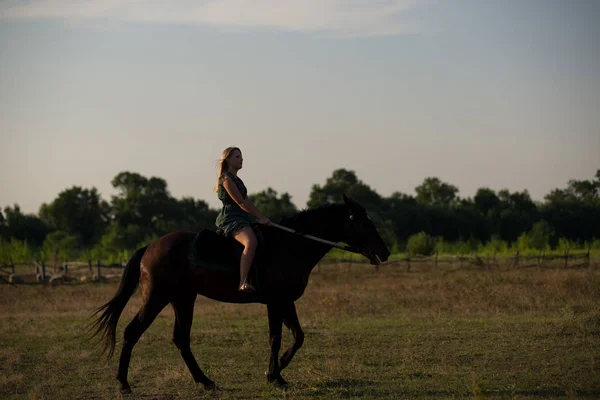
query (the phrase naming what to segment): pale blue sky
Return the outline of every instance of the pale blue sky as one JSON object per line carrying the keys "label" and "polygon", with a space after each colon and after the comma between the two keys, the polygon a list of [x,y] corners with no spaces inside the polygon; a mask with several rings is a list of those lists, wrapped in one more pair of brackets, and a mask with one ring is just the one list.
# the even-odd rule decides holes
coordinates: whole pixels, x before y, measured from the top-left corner
{"label": "pale blue sky", "polygon": [[214,163],[227,145],[241,146],[246,164],[240,175],[252,193],[268,188],[290,193],[296,206],[305,207],[312,184],[323,184],[335,168],[349,168],[384,197],[397,190],[409,194],[429,175],[458,186],[461,196],[472,196],[479,187],[516,190],[528,189],[536,201],[571,179],[591,179],[600,164],[600,1],[481,1],[267,0],[157,1],[5,0],[0,3],[0,207],[17,203],[27,212],[37,212],[41,203],[54,201],[59,192],[73,186],[96,187],[107,201],[114,192],[109,182],[121,170],[165,178],[174,197],[190,196],[207,201],[214,208],[220,206],[212,190],[216,173]]}

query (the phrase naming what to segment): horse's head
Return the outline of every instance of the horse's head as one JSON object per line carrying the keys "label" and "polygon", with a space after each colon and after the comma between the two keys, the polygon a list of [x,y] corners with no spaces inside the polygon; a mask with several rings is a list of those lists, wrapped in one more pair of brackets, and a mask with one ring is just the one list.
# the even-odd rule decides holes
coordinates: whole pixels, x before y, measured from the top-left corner
{"label": "horse's head", "polygon": [[372,265],[377,265],[388,260],[390,252],[378,232],[373,222],[363,207],[353,200],[349,198],[344,194],[343,196],[344,202],[348,209],[348,221],[345,226],[345,236],[344,241],[368,258]]}

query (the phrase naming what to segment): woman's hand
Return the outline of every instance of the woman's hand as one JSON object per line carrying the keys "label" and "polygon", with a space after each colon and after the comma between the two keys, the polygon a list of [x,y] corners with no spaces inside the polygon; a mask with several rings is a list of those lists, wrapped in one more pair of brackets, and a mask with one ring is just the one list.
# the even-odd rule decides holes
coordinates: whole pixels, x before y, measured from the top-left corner
{"label": "woman's hand", "polygon": [[271,223],[270,219],[268,217],[264,216],[261,216],[263,217],[257,219],[257,222],[261,224],[268,225],[272,224]]}

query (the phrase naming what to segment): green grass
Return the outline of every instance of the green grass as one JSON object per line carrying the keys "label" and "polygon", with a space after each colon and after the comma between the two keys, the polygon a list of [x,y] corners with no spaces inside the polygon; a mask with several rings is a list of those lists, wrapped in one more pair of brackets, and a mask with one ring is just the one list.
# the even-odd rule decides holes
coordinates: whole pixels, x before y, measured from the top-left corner
{"label": "green grass", "polygon": [[[506,262],[514,259],[516,254],[516,250],[512,249],[499,252],[485,248],[476,251],[466,252],[444,252],[440,251],[438,254],[439,262],[450,263],[452,259],[455,263],[458,257],[471,257],[478,256],[484,258],[490,257]],[[357,254],[352,254],[340,249],[334,248],[325,255],[324,261],[336,262],[342,260],[347,261],[351,259],[354,262],[368,262],[367,258]],[[570,257],[569,264],[575,264],[581,261],[571,258],[575,255],[585,255],[588,251],[587,247],[586,248],[574,249],[569,250]],[[403,260],[409,257],[417,259],[422,256],[411,256],[406,252],[397,252],[390,255],[389,260]],[[518,252],[520,257],[539,257],[540,250],[531,249]],[[564,257],[564,250],[545,250],[542,254],[546,257]],[[590,263],[595,264],[600,264],[600,252],[596,249],[590,249]],[[435,256],[429,256],[424,258],[430,259]]]}
{"label": "green grass", "polygon": [[[348,273],[345,266],[330,265],[313,274],[304,297],[296,303],[306,337],[305,343],[283,375],[292,386],[285,394],[268,385],[264,376],[269,356],[267,320],[265,306],[224,304],[198,297],[192,334],[192,349],[205,373],[220,386],[216,394],[208,393],[194,383],[170,338],[174,313],[167,307],[135,346],[129,376],[135,399],[251,399],[274,398],[304,399],[475,398],[548,398],[559,397],[600,398],[600,271],[594,270],[531,269],[487,272],[445,269],[409,273],[383,266],[377,274],[372,268],[358,266]],[[111,298],[118,285],[94,283],[49,287],[30,285],[16,287],[0,285],[0,397],[15,399],[117,399],[117,382],[114,376],[119,355],[106,364],[95,347],[80,336],[91,310]],[[142,300],[136,292],[119,323],[119,344],[123,327],[131,318]],[[283,348],[288,346],[292,336],[285,332]]]}

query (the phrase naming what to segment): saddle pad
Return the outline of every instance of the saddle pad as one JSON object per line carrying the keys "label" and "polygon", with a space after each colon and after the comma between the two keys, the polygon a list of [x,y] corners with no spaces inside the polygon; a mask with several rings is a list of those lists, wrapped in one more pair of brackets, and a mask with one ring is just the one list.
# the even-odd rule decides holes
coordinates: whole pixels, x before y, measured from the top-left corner
{"label": "saddle pad", "polygon": [[[208,229],[205,229],[195,235],[192,241],[189,256],[189,260],[192,266],[217,270],[224,272],[239,273],[240,263],[240,259],[244,248],[242,244],[231,238],[226,237]],[[260,258],[262,251],[262,235],[257,235],[259,243],[251,270],[257,270],[257,261],[260,265]]]}
{"label": "saddle pad", "polygon": [[205,229],[195,235],[192,241],[189,256],[189,260],[192,266],[217,270],[224,272],[239,272],[239,260],[244,246],[232,239],[227,238],[212,231]]}

